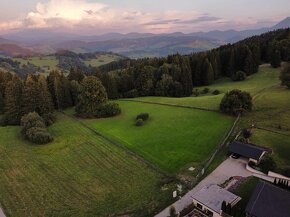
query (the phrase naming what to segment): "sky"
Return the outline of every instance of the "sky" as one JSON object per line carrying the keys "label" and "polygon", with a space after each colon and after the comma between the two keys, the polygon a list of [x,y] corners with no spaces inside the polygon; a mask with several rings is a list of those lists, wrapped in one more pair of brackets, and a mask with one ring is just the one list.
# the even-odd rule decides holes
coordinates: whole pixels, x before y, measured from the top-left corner
{"label": "sky", "polygon": [[272,26],[286,17],[290,16],[290,0],[183,0],[76,0],[0,0],[0,34],[29,29],[52,29],[56,31],[63,31],[70,32],[81,35],[95,35],[113,32],[125,33],[134,32],[168,33],[171,32],[182,32],[187,33],[200,31],[221,30],[234,29],[238,30],[267,27]]}

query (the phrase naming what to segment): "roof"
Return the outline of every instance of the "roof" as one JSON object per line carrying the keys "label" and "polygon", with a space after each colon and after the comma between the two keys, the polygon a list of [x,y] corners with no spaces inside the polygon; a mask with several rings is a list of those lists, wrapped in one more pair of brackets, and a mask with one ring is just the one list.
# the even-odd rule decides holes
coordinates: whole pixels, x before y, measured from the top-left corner
{"label": "roof", "polygon": [[199,191],[195,193],[192,197],[194,199],[205,206],[209,208],[217,213],[220,213],[223,201],[224,201],[231,204],[236,204],[241,198],[226,190],[216,185],[212,185],[203,188]]}
{"label": "roof", "polygon": [[250,199],[246,208],[246,212],[254,216],[259,217],[290,217],[290,192],[268,183],[260,181],[257,185]]}
{"label": "roof", "polygon": [[242,143],[243,142],[234,141],[229,147],[229,151],[232,153],[238,154],[245,157],[257,160],[258,161],[266,150],[264,148],[253,145]]}

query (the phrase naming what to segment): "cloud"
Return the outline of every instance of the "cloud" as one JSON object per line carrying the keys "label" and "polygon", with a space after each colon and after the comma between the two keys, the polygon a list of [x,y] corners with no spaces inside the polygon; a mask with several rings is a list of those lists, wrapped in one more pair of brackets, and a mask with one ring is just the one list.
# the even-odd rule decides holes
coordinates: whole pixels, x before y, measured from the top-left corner
{"label": "cloud", "polygon": [[230,21],[193,10],[178,11],[172,10],[157,12],[149,12],[133,9],[115,8],[109,5],[85,0],[50,0],[44,3],[40,2],[36,4],[35,9],[23,16],[11,21],[0,22],[0,32],[12,30],[48,28],[59,29],[63,31],[67,30],[78,33],[85,34],[99,34],[117,31],[121,33],[133,32],[147,32],[149,31],[157,33],[170,32],[177,31],[190,32],[198,30],[205,30],[205,23],[207,29],[216,28],[227,28],[238,24],[242,26],[253,25],[258,25],[254,19]]}

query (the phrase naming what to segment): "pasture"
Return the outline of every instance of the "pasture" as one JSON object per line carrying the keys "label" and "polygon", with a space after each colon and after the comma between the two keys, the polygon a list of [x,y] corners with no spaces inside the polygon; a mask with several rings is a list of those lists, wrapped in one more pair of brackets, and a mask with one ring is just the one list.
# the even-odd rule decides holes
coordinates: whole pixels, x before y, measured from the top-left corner
{"label": "pasture", "polygon": [[[238,89],[249,92],[255,97],[259,93],[280,83],[279,78],[279,74],[280,70],[271,68],[269,65],[263,65],[259,67],[259,72],[247,77],[246,81],[234,82],[228,78],[224,78],[217,81],[212,85],[195,88],[201,93],[204,88],[209,88],[210,93],[206,94],[202,94],[197,97],[194,96],[190,97],[179,98],[161,97],[145,97],[137,98],[136,100],[144,101],[149,102],[153,102],[173,104],[188,106],[192,106],[202,108],[217,110],[219,109],[219,104],[225,93],[234,89]],[[213,95],[211,91],[219,90],[221,94],[217,95]]]}
{"label": "pasture", "polygon": [[98,67],[102,65],[104,65],[114,61],[117,61],[121,59],[121,57],[113,54],[100,54],[102,55],[97,55],[95,59],[92,59],[84,61],[84,62],[87,66]]}
{"label": "pasture", "polygon": [[[207,160],[210,155],[220,143],[233,122],[234,118],[215,112],[211,112],[175,107],[148,104],[136,102],[132,102],[120,100],[116,102],[121,106],[122,114],[116,117],[107,119],[91,120],[81,120],[106,135],[119,142],[167,172],[174,173],[178,173],[182,170],[186,170],[192,166],[196,168],[202,163]],[[149,113],[150,117],[143,127],[139,127],[135,126],[135,119],[138,114],[145,112]]]}
{"label": "pasture", "polygon": [[152,212],[169,202],[172,192],[169,185],[167,190],[162,191],[160,183],[164,177],[149,169],[146,165],[96,135],[76,121],[58,113],[58,121],[48,129],[55,139],[53,143],[43,146],[33,145],[23,140],[20,135],[20,127],[0,127],[0,200],[7,216],[16,217],[31,216],[112,216],[129,213],[135,216],[152,216]]}

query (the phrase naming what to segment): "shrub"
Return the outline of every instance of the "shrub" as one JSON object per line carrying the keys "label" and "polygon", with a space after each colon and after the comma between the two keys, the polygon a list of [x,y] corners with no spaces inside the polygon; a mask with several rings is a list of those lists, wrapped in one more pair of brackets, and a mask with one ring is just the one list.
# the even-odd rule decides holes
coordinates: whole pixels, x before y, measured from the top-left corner
{"label": "shrub", "polygon": [[280,76],[281,84],[287,86],[290,90],[290,63],[287,63],[283,65]]}
{"label": "shrub", "polygon": [[288,167],[282,170],[282,175],[287,176],[285,177],[290,177],[290,167]]}
{"label": "shrub", "polygon": [[42,115],[42,117],[44,121],[46,126],[50,126],[55,123],[56,119],[56,115],[53,113],[50,113]]}
{"label": "shrub", "polygon": [[214,95],[219,95],[220,93],[220,91],[219,90],[215,90],[211,93]]}
{"label": "shrub", "polygon": [[22,131],[21,131],[25,138],[30,141],[37,144],[46,144],[52,141],[53,139],[53,137],[47,132],[45,123],[43,118],[39,116],[36,112],[32,112],[34,113],[30,113],[22,117],[21,122],[22,127],[23,125]]}
{"label": "shrub", "polygon": [[205,94],[209,93],[210,89],[208,88],[204,88],[202,91],[203,94]]}
{"label": "shrub", "polygon": [[247,140],[252,136],[252,132],[251,129],[248,129],[247,128],[243,129],[243,130],[242,134],[243,132],[243,137]]}
{"label": "shrub", "polygon": [[193,92],[193,96],[197,96],[196,97],[200,95],[198,88],[197,90],[196,88]]}
{"label": "shrub", "polygon": [[0,116],[0,126],[6,126],[6,119],[4,115]]}
{"label": "shrub", "polygon": [[224,113],[232,115],[235,115],[242,114],[247,111],[251,111],[253,106],[252,99],[251,95],[249,93],[241,91],[236,89],[237,90],[233,90],[225,94],[220,104],[220,110]]}
{"label": "shrub", "polygon": [[22,131],[22,132],[25,136],[27,130],[34,127],[43,128],[47,127],[46,126],[44,121],[42,117],[41,117],[35,112],[33,112],[26,115],[21,118],[21,126],[23,126]]}
{"label": "shrub", "polygon": [[231,79],[234,81],[241,81],[245,80],[247,76],[245,72],[241,71],[238,71],[232,75]]}
{"label": "shrub", "polygon": [[143,126],[144,124],[144,123],[143,119],[137,119],[135,125],[138,126]]}
{"label": "shrub", "polygon": [[98,107],[96,111],[95,117],[100,118],[106,118],[116,116],[120,114],[121,112],[121,110],[118,104],[116,103],[105,103],[107,104],[103,104]]}
{"label": "shrub", "polygon": [[137,114],[136,120],[141,119],[144,121],[147,121],[149,118],[149,114],[147,113],[142,113],[138,115]]}
{"label": "shrub", "polygon": [[277,168],[276,162],[274,161],[272,157],[268,156],[265,156],[261,161],[259,165],[260,168],[262,172],[266,174],[270,171],[276,172],[275,171]]}
{"label": "shrub", "polygon": [[26,131],[26,138],[30,141],[37,144],[46,144],[52,141],[53,141],[53,137],[49,134],[45,128],[36,127],[32,127]]}

